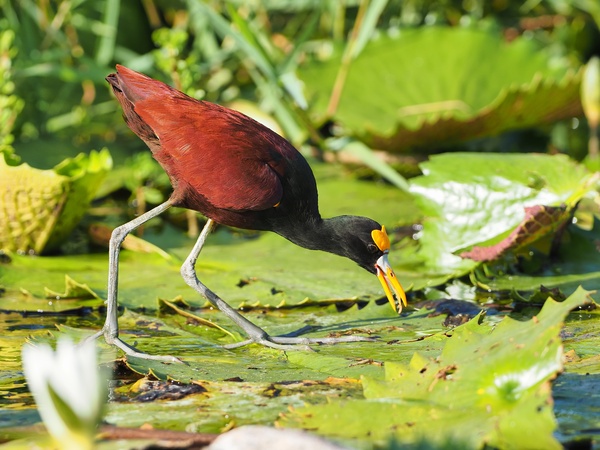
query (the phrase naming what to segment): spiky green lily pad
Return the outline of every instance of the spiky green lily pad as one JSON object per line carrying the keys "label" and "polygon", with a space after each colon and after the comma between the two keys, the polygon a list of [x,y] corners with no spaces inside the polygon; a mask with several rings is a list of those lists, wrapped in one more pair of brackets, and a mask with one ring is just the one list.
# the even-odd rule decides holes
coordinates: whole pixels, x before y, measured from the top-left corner
{"label": "spiky green lily pad", "polygon": [[587,291],[580,289],[561,304],[549,299],[539,314],[531,320],[523,322],[506,318],[492,330],[477,317],[457,329],[437,359],[428,359],[416,353],[408,365],[385,363],[386,380],[363,376],[364,399],[342,400],[336,399],[325,405],[309,406],[297,409],[285,415],[282,425],[310,429],[329,436],[349,438],[369,438],[381,442],[393,436],[404,444],[426,441],[440,445],[452,442],[461,444],[457,448],[535,448],[558,449],[562,448],[553,435],[556,424],[553,416],[550,382],[562,368],[562,345],[560,334],[563,322],[570,310],[589,301]]}
{"label": "spiky green lily pad", "polygon": [[39,254],[58,245],[69,234],[85,213],[88,205],[106,174],[112,166],[112,160],[108,150],[104,149],[98,152],[92,151],[89,155],[81,154],[74,158],[66,160],[50,170],[41,170],[33,168],[26,164],[15,166],[8,165],[4,159],[0,157],[0,249],[7,251],[32,252]]}
{"label": "spiky green lily pad", "polygon": [[[581,113],[579,94],[581,74],[576,70],[551,59],[551,54],[531,39],[519,38],[508,44],[498,32],[463,28],[424,27],[419,29],[401,30],[397,36],[382,35],[368,43],[362,52],[351,64],[333,119],[348,129],[350,133],[372,147],[398,152],[417,147],[432,147],[500,133],[507,130],[551,122]],[[341,61],[341,49],[337,49],[327,61],[310,63],[298,73],[306,86],[307,98],[312,102],[314,115],[324,119]]]}
{"label": "spiky green lily pad", "polygon": [[45,289],[46,298],[51,299],[78,299],[83,300],[96,299],[100,298],[97,293],[92,290],[87,284],[79,283],[68,275],[65,275],[65,286],[64,293],[57,292],[47,287]]}

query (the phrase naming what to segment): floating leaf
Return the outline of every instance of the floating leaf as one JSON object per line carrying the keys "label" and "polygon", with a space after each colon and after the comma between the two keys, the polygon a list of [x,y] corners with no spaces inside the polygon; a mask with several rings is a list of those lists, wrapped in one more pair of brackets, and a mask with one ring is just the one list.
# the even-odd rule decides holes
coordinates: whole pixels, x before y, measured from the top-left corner
{"label": "floating leaf", "polygon": [[233,337],[233,334],[224,328],[216,324],[189,311],[189,306],[180,295],[178,297],[171,301],[163,299],[159,299],[159,310],[164,314],[170,312],[181,315],[192,322],[198,324],[200,324],[218,329],[232,337]]}
{"label": "floating leaf", "polygon": [[[456,255],[476,245],[485,246],[494,245],[506,238],[523,220],[524,208],[542,205],[558,207],[566,205],[565,215],[575,206],[578,200],[593,188],[596,177],[564,155],[448,153],[434,156],[421,166],[424,175],[411,180],[411,189],[426,216],[418,253],[426,270],[433,274],[446,274],[450,276],[460,276],[472,270],[479,264],[475,261],[461,258]],[[554,225],[550,222],[546,231],[551,230]]]}
{"label": "floating leaf", "polygon": [[559,258],[555,259],[551,264],[544,264],[539,270],[532,273],[513,273],[508,276],[499,276],[486,278],[482,271],[474,272],[476,281],[494,292],[505,291],[535,291],[542,285],[548,288],[559,287],[560,291],[568,295],[581,285],[588,290],[600,290],[600,253],[597,248],[600,241],[600,223],[596,220],[591,230],[584,230],[575,225],[569,226],[561,241],[558,251]]}
{"label": "floating leaf", "polygon": [[292,406],[301,406],[303,398],[308,397],[322,401],[325,397],[342,396],[360,392],[360,385],[354,380],[328,379],[321,381],[252,382],[237,381],[203,382],[202,386],[208,390],[206,395],[193,395],[180,402],[154,402],[134,403],[127,400],[111,403],[106,418],[106,422],[132,427],[141,427],[150,420],[160,424],[160,429],[178,429],[205,433],[209,432],[220,433],[225,427],[233,425],[237,427],[247,424],[272,424],[281,412]]}
{"label": "floating leaf", "polygon": [[496,244],[491,246],[475,246],[469,251],[459,254],[463,258],[469,258],[476,261],[490,261],[499,258],[501,255],[510,250],[516,251],[533,243],[545,236],[553,233],[561,227],[564,226],[571,215],[565,206],[553,207],[538,205],[530,207],[525,207],[525,217],[521,223],[505,238]]}
{"label": "floating leaf", "polygon": [[381,441],[393,435],[398,441],[407,444],[426,440],[439,445],[451,442],[460,442],[460,448],[535,448],[558,449],[562,448],[553,435],[556,425],[552,412],[552,402],[549,383],[562,368],[562,349],[560,334],[563,322],[570,310],[589,301],[587,291],[580,289],[561,304],[550,300],[533,320],[522,322],[507,317],[492,330],[477,317],[456,330],[437,359],[431,359],[415,354],[409,364],[385,363],[386,380],[363,377],[365,399],[343,400],[336,399],[325,405],[307,406],[286,414],[280,424],[311,429],[328,436],[350,438],[369,438]]}
{"label": "floating leaf", "polygon": [[[508,44],[498,32],[464,28],[423,27],[416,29],[403,29],[396,36],[382,35],[368,43],[350,67],[338,107],[333,118],[370,147],[398,152],[417,147],[431,147],[500,133],[507,130],[552,122],[582,113],[579,96],[580,74],[551,60],[551,54],[532,39],[521,37]],[[306,85],[307,97],[313,104],[313,112],[323,119],[341,61],[341,49],[336,49],[329,60],[307,64],[298,74]]]}
{"label": "floating leaf", "polygon": [[11,166],[6,163],[4,158],[0,158],[0,249],[7,251],[33,252],[38,254],[57,246],[64,240],[86,212],[87,208],[102,180],[113,164],[108,150],[104,149],[100,152],[92,151],[89,155],[81,154],[74,158],[66,160],[50,170],[41,170],[33,168],[26,164]]}
{"label": "floating leaf", "polygon": [[62,299],[77,299],[81,300],[96,299],[100,298],[88,285],[79,283],[66,274],[65,277],[65,293],[59,293],[48,288],[45,289],[46,298],[59,300]]}

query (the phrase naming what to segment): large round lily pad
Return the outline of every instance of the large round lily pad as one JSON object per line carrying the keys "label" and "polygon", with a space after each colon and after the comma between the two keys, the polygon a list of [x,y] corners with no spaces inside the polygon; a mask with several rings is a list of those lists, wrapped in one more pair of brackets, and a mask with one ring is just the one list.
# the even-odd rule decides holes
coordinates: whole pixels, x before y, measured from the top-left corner
{"label": "large round lily pad", "polygon": [[[507,130],[527,127],[581,114],[581,106],[579,98],[580,72],[553,56],[538,43],[530,39],[519,38],[508,44],[498,32],[463,28],[426,27],[400,31],[396,36],[382,35],[367,44],[360,55],[351,63],[333,119],[369,146],[399,152],[418,147],[438,147],[451,143],[497,134]],[[299,76],[305,84],[307,97],[312,105],[312,113],[324,121],[342,58],[342,49],[336,49],[328,60],[308,64],[300,70]]]}

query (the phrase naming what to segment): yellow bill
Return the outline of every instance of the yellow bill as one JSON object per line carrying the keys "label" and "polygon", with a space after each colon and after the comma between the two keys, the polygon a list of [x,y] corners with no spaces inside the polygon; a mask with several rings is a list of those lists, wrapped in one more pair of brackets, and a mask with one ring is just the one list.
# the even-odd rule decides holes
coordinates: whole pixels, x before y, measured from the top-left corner
{"label": "yellow bill", "polygon": [[399,314],[402,312],[403,306],[407,306],[407,300],[406,295],[393,270],[389,263],[387,251],[376,261],[377,276],[381,283],[384,291],[393,309]]}
{"label": "yellow bill", "polygon": [[388,261],[388,254],[390,247],[390,241],[384,225],[380,230],[373,230],[371,234],[373,241],[384,254],[378,259],[375,265],[377,276],[381,283],[385,293],[393,309],[399,314],[402,312],[403,306],[407,306],[407,300],[406,295],[393,270]]}

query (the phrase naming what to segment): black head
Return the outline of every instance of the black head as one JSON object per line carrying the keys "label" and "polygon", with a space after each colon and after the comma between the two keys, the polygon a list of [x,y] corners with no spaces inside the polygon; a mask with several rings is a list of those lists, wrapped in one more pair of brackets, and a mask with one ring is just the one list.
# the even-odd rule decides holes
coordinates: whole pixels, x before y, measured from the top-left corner
{"label": "black head", "polygon": [[273,227],[274,231],[298,245],[309,249],[320,250],[346,257],[352,260],[369,272],[377,276],[391,305],[399,314],[402,310],[402,305],[406,306],[406,295],[388,261],[388,254],[390,247],[390,242],[385,228],[375,221],[366,217],[352,216],[340,216],[324,220],[284,221],[285,226],[277,228]]}
{"label": "black head", "polygon": [[370,219],[364,217],[348,216],[343,216],[327,220],[334,229],[335,243],[337,249],[326,248],[327,250],[342,256],[346,256],[371,273],[376,274],[393,309],[399,313],[402,311],[402,305],[406,306],[406,297],[405,293],[388,261],[388,254],[390,247],[390,242],[385,227]]}
{"label": "black head", "polygon": [[352,216],[341,216],[327,220],[335,229],[335,235],[334,242],[330,243],[335,247],[326,250],[349,258],[368,271],[372,273],[376,273],[376,262],[383,254],[386,249],[380,248],[374,238],[374,234],[380,233],[383,227],[375,221],[366,217]]}
{"label": "black head", "polygon": [[372,273],[376,273],[375,264],[387,249],[378,244],[373,238],[382,232],[383,227],[375,221],[365,217],[344,215],[317,221],[288,221],[284,222],[285,227],[276,228],[272,229],[296,244],[305,248],[324,251],[349,258],[365,269]]}
{"label": "black head", "polygon": [[366,217],[352,216],[340,216],[324,220],[297,222],[287,222],[285,227],[274,230],[296,244],[309,249],[325,251],[349,258],[371,273],[376,274],[392,307],[398,312],[402,312],[402,304],[406,305],[406,296],[388,261],[388,254],[390,247],[390,242],[385,228],[375,221]]}

